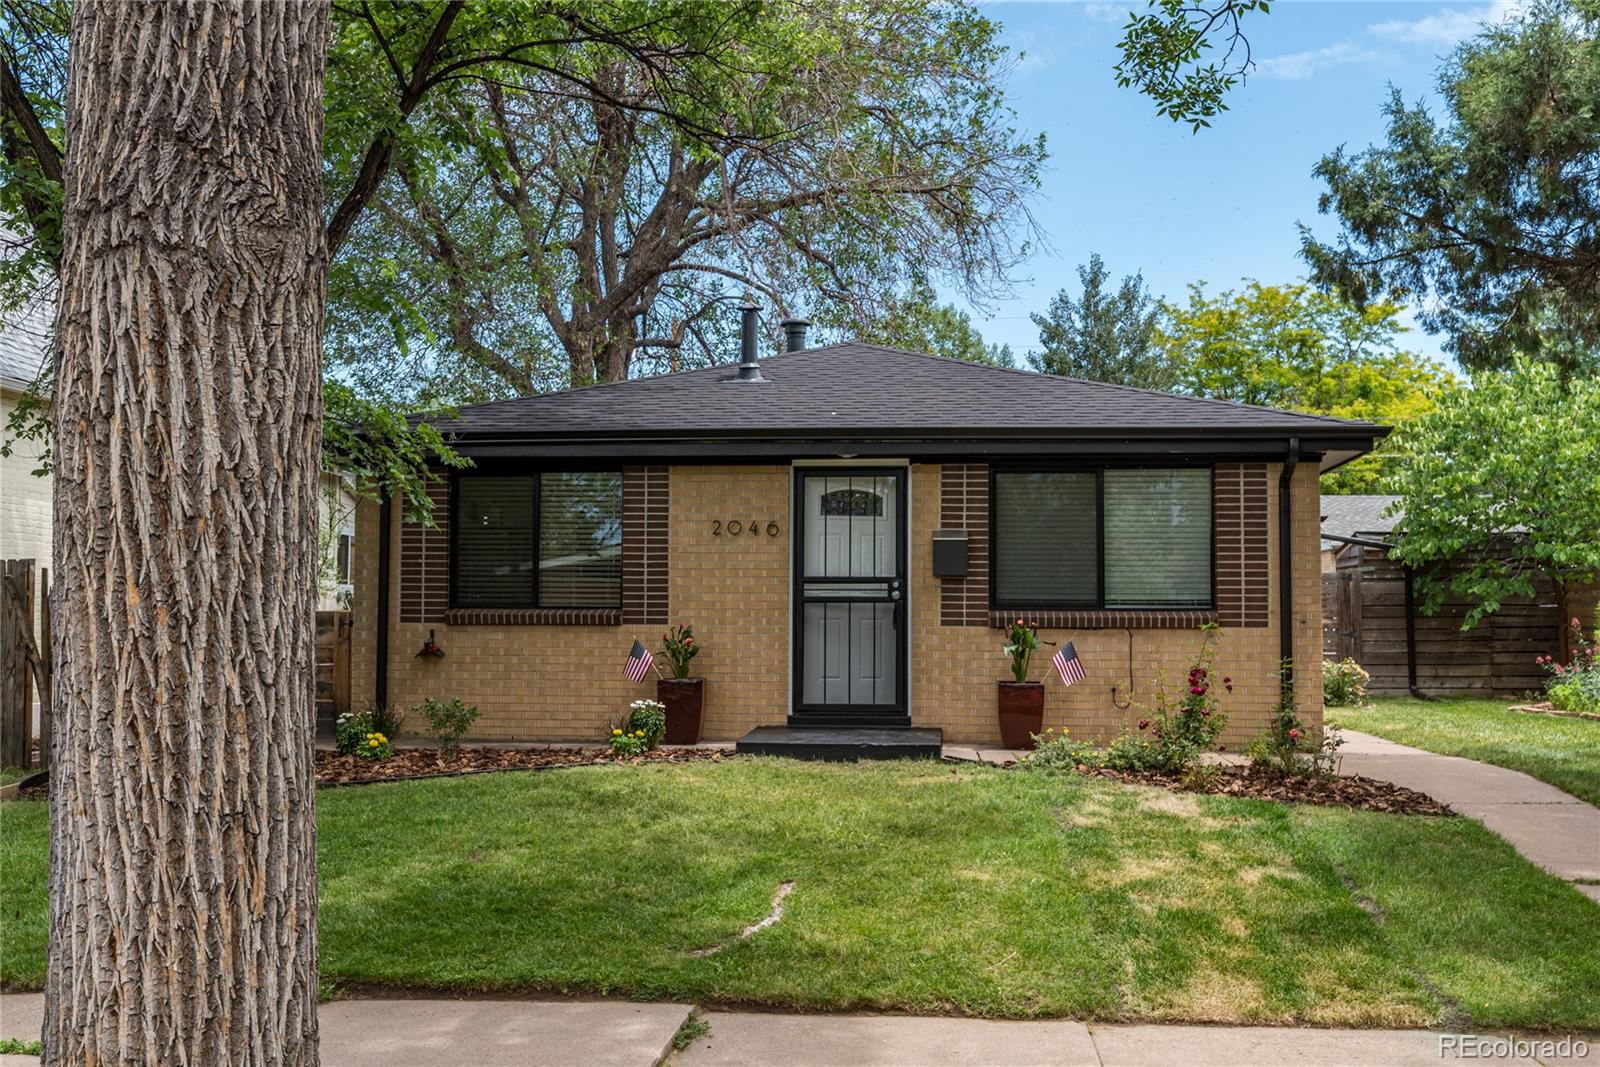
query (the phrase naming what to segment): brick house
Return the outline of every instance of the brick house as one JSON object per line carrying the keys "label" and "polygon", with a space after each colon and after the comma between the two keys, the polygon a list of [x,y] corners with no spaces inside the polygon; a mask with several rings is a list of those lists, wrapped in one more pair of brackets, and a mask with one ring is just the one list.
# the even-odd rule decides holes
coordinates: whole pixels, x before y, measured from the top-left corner
{"label": "brick house", "polygon": [[[360,505],[354,603],[353,702],[408,706],[428,695],[479,705],[478,739],[595,740],[631,701],[652,692],[623,678],[622,663],[635,637],[655,649],[667,624],[691,622],[703,648],[694,671],[707,679],[703,737],[729,740],[763,724],[939,727],[948,742],[992,742],[998,737],[995,682],[1008,676],[1002,628],[1017,616],[1038,622],[1045,641],[1074,641],[1088,678],[1065,689],[1038,655],[1033,677],[1047,677],[1046,724],[1105,739],[1136,718],[1162,674],[1180,682],[1208,620],[1224,628],[1218,667],[1234,680],[1227,741],[1252,738],[1277,704],[1282,659],[1315,671],[1320,661],[1319,473],[1366,452],[1387,429],[1369,424],[995,368],[856,343],[804,348],[804,323],[787,322],[788,352],[756,360],[753,315],[747,315],[744,363],[467,407],[442,428],[475,463],[434,488],[436,530],[403,521],[398,503]],[[1320,684],[1297,686],[1297,703],[1308,722],[1321,722]],[[415,655],[432,634],[444,658]]]}

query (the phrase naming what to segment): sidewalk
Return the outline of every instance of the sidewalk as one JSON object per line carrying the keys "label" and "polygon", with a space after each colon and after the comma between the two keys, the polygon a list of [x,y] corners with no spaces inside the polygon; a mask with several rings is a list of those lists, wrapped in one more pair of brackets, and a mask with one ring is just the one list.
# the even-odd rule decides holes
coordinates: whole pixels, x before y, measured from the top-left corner
{"label": "sidewalk", "polygon": [[1443,756],[1351,730],[1344,730],[1346,744],[1341,750],[1341,773],[1362,775],[1424,792],[1463,815],[1477,819],[1514,846],[1526,858],[1600,902],[1600,834],[1600,809],[1523,773],[1459,757]]}
{"label": "sidewalk", "polygon": [[[534,1067],[581,1064],[587,1067],[653,1067],[666,1061],[677,1067],[1043,1067],[1263,1067],[1290,1063],[1306,1067],[1420,1067],[1453,1061],[1441,1042],[1453,1036],[1429,1031],[1319,1030],[1278,1027],[1230,1027],[1086,1024],[1069,1021],[1013,1021],[877,1015],[794,1015],[711,1011],[702,1015],[710,1030],[674,1056],[671,1039],[690,1012],[689,1005],[599,1001],[418,1000],[340,1000],[320,1006],[321,1060],[330,1067]],[[0,1036],[37,1040],[42,1010],[41,994],[0,994]],[[1600,1036],[1587,1034],[1588,1054],[1581,1058],[1536,1055],[1470,1057],[1473,1062],[1526,1065],[1600,1065]],[[4,1056],[0,1065],[36,1065],[35,1057]],[[1525,1040],[1558,1040],[1560,1034]]]}

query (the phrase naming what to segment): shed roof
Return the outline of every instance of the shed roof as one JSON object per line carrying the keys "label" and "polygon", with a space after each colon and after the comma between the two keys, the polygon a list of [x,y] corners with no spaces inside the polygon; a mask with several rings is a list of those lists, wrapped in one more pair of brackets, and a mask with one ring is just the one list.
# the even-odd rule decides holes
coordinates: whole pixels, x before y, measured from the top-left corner
{"label": "shed roof", "polygon": [[[1384,517],[1386,510],[1402,498],[1394,495],[1371,494],[1363,495],[1325,495],[1321,497],[1322,533],[1345,537],[1370,536],[1379,537],[1390,533],[1399,521],[1399,517]],[[1341,542],[1324,539],[1321,546],[1325,550],[1337,548]]]}

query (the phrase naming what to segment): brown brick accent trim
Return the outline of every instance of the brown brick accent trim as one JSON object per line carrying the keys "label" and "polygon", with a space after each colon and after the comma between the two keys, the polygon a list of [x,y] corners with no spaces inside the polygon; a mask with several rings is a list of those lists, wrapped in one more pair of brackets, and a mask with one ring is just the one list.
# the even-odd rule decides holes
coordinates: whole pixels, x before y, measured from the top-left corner
{"label": "brown brick accent trim", "polygon": [[940,621],[943,626],[987,626],[989,603],[989,526],[990,490],[989,467],[985,464],[944,464],[941,468],[939,529],[966,529],[968,540],[968,572],[965,578],[941,578],[940,601]]}
{"label": "brown brick accent trim", "polygon": [[626,467],[623,472],[623,528],[622,607],[618,622],[659,625],[669,622],[669,557],[670,473],[666,466]]}
{"label": "brown brick accent trim", "polygon": [[427,491],[433,503],[434,529],[429,529],[421,524],[402,520],[400,526],[399,565],[400,584],[399,609],[401,622],[440,622],[448,606],[449,588],[449,556],[450,482],[446,474],[438,481],[429,483]]}
{"label": "brown brick accent trim", "polygon": [[443,621],[451,625],[537,625],[590,626],[621,625],[623,621],[623,608],[543,608],[523,609],[451,608],[444,613]]}
{"label": "brown brick accent trim", "polygon": [[1263,627],[1269,624],[1270,566],[1268,547],[1268,478],[1265,464],[1218,464],[1215,469],[1214,496],[1216,619],[1223,627]]}
{"label": "brown brick accent trim", "polygon": [[1003,630],[1019,617],[1042,628],[1093,629],[1123,628],[1144,629],[1186,629],[1217,621],[1217,612],[1205,610],[1113,610],[1005,611],[996,610],[988,613],[988,626]]}

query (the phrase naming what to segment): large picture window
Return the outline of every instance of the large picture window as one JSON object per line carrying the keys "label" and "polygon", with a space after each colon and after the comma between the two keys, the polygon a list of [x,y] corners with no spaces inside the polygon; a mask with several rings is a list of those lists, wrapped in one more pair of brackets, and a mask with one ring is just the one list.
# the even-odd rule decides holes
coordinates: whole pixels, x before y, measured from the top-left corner
{"label": "large picture window", "polygon": [[1202,609],[1212,607],[1212,470],[1192,468],[1113,468],[1048,471],[997,471],[993,478],[993,600],[1000,609]]}
{"label": "large picture window", "polygon": [[458,477],[454,528],[454,605],[460,607],[618,607],[621,602],[621,475],[616,472],[546,472],[535,475],[464,474]]}

